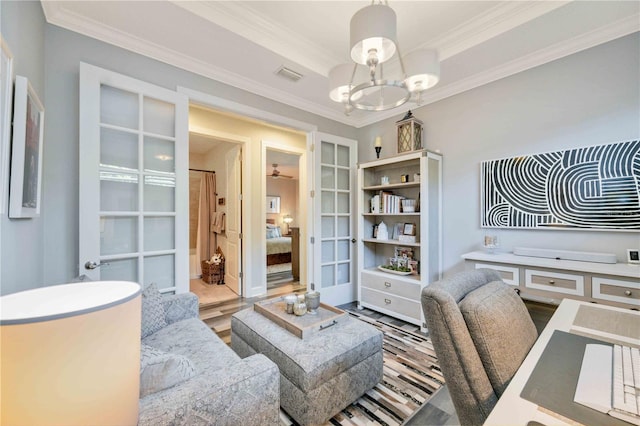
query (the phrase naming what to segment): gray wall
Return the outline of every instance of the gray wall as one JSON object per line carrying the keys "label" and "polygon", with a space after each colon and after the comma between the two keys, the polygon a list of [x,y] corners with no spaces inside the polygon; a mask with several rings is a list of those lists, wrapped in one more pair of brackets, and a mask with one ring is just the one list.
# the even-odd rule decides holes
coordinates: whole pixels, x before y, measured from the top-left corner
{"label": "gray wall", "polygon": [[[444,265],[445,274],[462,268],[461,254],[480,249],[485,231],[497,234],[503,250],[508,251],[517,246],[616,253],[619,261],[625,261],[627,248],[640,248],[640,233],[613,232],[485,230],[480,228],[479,170],[481,161],[486,160],[636,139],[640,136],[640,98],[639,69],[640,35],[636,33],[435,103],[413,111],[415,116],[424,121],[426,148],[442,151],[444,195],[443,207]],[[396,153],[395,124],[403,115],[358,130],[359,161],[375,159],[373,143],[376,134],[383,137],[382,157]]]}
{"label": "gray wall", "polygon": [[[43,231],[47,209],[45,205],[39,218],[27,219],[9,219],[7,214],[0,217],[1,240],[1,259],[0,294],[12,293],[18,290],[42,286],[44,280],[43,263],[45,250]],[[44,55],[44,35],[45,21],[40,2],[1,1],[0,4],[1,12],[0,30],[14,56],[13,66],[15,75],[26,76],[42,102],[46,102]],[[46,148],[48,140],[45,132],[44,144]]]}
{"label": "gray wall", "polygon": [[317,125],[319,130],[346,137],[354,138],[356,132],[353,128],[229,86],[93,39],[47,24],[45,28],[46,101],[47,115],[45,133],[47,140],[45,147],[43,202],[45,212],[44,245],[47,254],[40,265],[46,272],[44,279],[45,284],[64,283],[78,274],[78,130],[79,62],[85,62],[167,88],[175,90],[177,86],[183,86],[301,121]]}

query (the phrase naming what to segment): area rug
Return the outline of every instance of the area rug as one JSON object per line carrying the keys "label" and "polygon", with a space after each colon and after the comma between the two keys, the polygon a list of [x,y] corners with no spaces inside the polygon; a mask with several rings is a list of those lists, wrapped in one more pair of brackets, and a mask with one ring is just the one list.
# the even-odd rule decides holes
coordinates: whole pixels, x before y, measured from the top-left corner
{"label": "area rug", "polygon": [[[444,382],[432,344],[429,338],[421,334],[403,329],[395,325],[361,315],[357,312],[346,311],[351,315],[376,327],[384,333],[383,344],[383,380],[359,399],[332,418],[324,425],[378,425],[399,426],[425,403],[443,386]],[[281,411],[281,424],[286,425],[296,425],[295,421]]]}
{"label": "area rug", "polygon": [[267,289],[272,289],[285,284],[290,283],[293,279],[291,263],[272,265],[267,266]]}

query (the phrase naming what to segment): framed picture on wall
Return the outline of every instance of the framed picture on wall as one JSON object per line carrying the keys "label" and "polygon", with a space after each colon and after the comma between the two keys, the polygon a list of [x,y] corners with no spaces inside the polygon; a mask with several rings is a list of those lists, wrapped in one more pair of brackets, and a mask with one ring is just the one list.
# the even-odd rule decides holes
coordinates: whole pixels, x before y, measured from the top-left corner
{"label": "framed picture on wall", "polygon": [[42,169],[43,136],[44,118],[44,107],[26,77],[16,76],[15,86],[13,131],[12,140],[11,172],[9,202],[9,217],[14,218],[26,218],[40,216]]}
{"label": "framed picture on wall", "polygon": [[12,99],[13,85],[13,56],[9,48],[2,37],[0,37],[0,130],[0,214],[4,214],[6,210],[7,200],[7,194],[9,178],[9,162],[10,148],[11,126]]}
{"label": "framed picture on wall", "polygon": [[280,197],[278,196],[266,196],[266,213],[280,213]]}

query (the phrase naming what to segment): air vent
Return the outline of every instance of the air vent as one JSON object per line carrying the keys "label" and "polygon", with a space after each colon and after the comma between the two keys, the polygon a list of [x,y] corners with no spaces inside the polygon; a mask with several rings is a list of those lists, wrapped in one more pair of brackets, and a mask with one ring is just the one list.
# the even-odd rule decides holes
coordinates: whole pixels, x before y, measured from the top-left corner
{"label": "air vent", "polygon": [[284,66],[282,66],[274,73],[277,75],[283,78],[285,78],[291,81],[296,82],[301,79],[303,75]]}

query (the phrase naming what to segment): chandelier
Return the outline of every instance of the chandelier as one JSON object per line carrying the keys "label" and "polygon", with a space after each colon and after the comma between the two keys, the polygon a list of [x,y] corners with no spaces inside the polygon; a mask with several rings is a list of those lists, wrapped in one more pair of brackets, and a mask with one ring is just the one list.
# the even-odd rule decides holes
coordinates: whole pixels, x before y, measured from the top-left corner
{"label": "chandelier", "polygon": [[[417,49],[402,57],[396,35],[396,14],[385,2],[374,3],[358,11],[351,19],[350,32],[351,58],[355,63],[338,65],[329,72],[330,90],[330,99],[343,104],[347,116],[354,108],[369,111],[384,111],[401,105],[412,99],[421,106],[423,92],[439,82],[440,67],[438,53],[435,49]],[[383,65],[393,58],[398,51],[399,71],[390,77],[384,74]]]}

